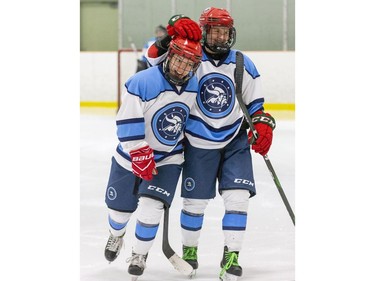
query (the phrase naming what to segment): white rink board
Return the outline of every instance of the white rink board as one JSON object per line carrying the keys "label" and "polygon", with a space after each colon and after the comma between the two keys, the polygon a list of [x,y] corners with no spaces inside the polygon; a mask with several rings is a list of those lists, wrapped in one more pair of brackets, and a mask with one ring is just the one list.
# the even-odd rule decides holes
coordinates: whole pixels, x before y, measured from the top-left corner
{"label": "white rink board", "polygon": [[[264,95],[267,103],[295,103],[295,65],[295,52],[269,52],[242,52],[252,59],[261,75]],[[117,101],[117,52],[80,52],[80,101],[93,102],[91,101],[102,102],[113,102]],[[142,54],[130,51],[121,53],[122,84],[135,73],[137,56]]]}

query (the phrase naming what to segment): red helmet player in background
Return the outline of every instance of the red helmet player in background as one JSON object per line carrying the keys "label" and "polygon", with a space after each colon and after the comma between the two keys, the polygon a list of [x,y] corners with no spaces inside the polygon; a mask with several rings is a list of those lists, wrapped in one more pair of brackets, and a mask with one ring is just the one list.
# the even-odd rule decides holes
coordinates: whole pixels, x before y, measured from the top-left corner
{"label": "red helmet player in background", "polygon": [[203,43],[205,47],[212,51],[214,53],[225,53],[229,51],[235,43],[236,39],[236,31],[233,25],[234,22],[232,17],[230,15],[225,9],[215,8],[210,7],[205,9],[201,15],[199,19],[199,24],[202,30]]}

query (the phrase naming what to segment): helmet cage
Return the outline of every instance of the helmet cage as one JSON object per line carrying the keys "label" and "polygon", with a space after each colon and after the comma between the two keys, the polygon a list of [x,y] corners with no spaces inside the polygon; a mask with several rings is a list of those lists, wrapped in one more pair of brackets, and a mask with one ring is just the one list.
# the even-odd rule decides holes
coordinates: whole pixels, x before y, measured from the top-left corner
{"label": "helmet cage", "polygon": [[[179,39],[177,40],[172,40],[170,43],[169,49],[167,53],[167,57],[163,63],[163,71],[166,79],[172,83],[176,85],[181,85],[187,82],[191,78],[193,77],[201,62],[202,54],[202,50],[199,42],[188,41],[187,44],[182,43],[188,40],[184,39]],[[171,64],[172,58],[176,55],[180,56],[193,62],[193,66],[189,70],[188,74],[181,78],[175,75],[171,71]],[[184,71],[186,68],[190,68],[188,64],[185,64],[185,69],[180,69]]]}
{"label": "helmet cage", "polygon": [[221,53],[225,53],[229,51],[234,45],[236,41],[236,30],[233,26],[229,28],[229,37],[227,41],[222,43],[216,42],[210,42],[207,38],[207,33],[208,35],[211,29],[214,25],[206,25],[204,26],[203,27],[203,31],[202,38],[204,46],[206,47],[213,52],[218,54]]}

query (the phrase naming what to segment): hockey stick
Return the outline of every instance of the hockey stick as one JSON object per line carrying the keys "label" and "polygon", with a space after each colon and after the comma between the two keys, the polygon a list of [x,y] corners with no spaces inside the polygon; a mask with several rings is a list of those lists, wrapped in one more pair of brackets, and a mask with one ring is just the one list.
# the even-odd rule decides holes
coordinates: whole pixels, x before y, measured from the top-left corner
{"label": "hockey stick", "polygon": [[134,54],[135,54],[137,66],[136,67],[136,73],[142,70],[147,69],[147,63],[142,60],[139,56],[138,53],[138,51],[134,42],[133,41],[131,36],[128,36],[128,41]]}
{"label": "hockey stick", "polygon": [[169,207],[165,206],[164,207],[164,216],[163,235],[162,246],[162,250],[164,254],[177,271],[178,271],[184,275],[188,276],[192,274],[193,270],[192,266],[176,254],[174,250],[171,247],[169,243],[168,235],[169,215]]}
{"label": "hockey stick", "polygon": [[133,51],[135,55],[136,59],[138,59],[138,51],[134,42],[133,41],[132,37],[130,36],[128,36],[128,41],[131,47],[131,48]]}
{"label": "hockey stick", "polygon": [[[258,137],[258,134],[254,126],[250,115],[243,101],[242,96],[242,88],[244,63],[243,54],[239,50],[236,54],[236,69],[235,74],[236,90],[236,94],[237,100],[239,104],[247,122],[253,134],[255,141]],[[292,209],[284,192],[277,176],[269,159],[267,154],[263,156],[263,157],[266,164],[270,172],[274,182],[277,188],[291,218],[294,225],[295,225],[295,217]]]}
{"label": "hockey stick", "polygon": [[136,195],[138,194],[139,187],[141,180],[139,177],[135,176],[135,180],[133,188],[133,194]]}

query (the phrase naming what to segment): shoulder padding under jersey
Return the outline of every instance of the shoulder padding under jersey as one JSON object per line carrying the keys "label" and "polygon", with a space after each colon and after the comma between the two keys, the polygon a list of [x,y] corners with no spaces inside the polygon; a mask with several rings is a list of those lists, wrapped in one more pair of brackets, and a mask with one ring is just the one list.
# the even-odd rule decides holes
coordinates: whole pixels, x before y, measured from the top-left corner
{"label": "shoulder padding under jersey", "polygon": [[152,67],[137,73],[130,78],[128,80],[125,85],[126,89],[127,89],[128,93],[139,97],[143,101],[148,101],[153,99],[157,97],[160,93],[165,91],[165,79],[162,74],[158,67]]}
{"label": "shoulder padding under jersey", "polygon": [[[135,74],[126,82],[125,86],[129,94],[137,96],[143,101],[149,101],[158,97],[162,93],[169,91],[176,91],[171,85],[164,77],[162,71],[162,67],[160,64],[159,66],[151,67]],[[195,95],[198,87],[198,83],[196,75],[189,80],[187,85],[185,85],[184,92],[193,92]]]}

